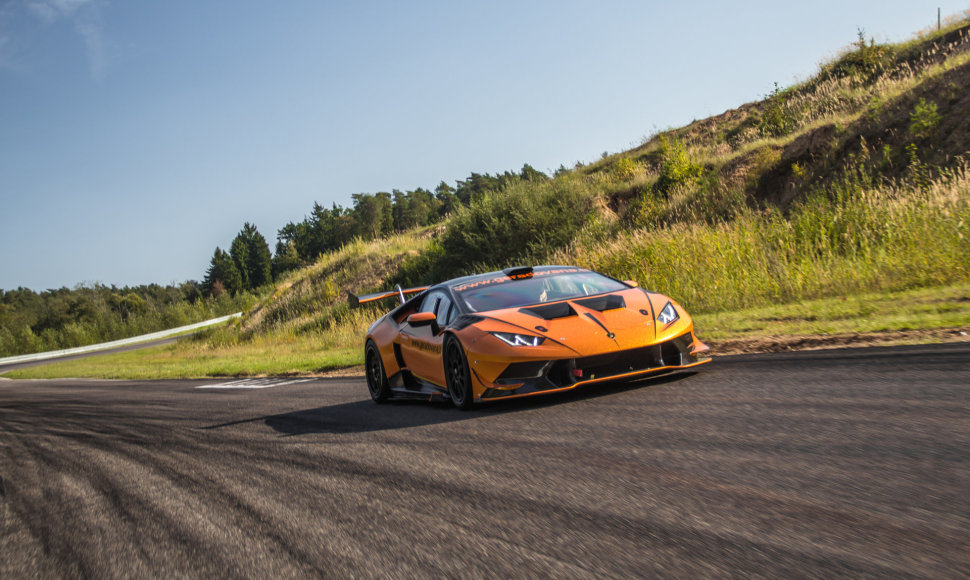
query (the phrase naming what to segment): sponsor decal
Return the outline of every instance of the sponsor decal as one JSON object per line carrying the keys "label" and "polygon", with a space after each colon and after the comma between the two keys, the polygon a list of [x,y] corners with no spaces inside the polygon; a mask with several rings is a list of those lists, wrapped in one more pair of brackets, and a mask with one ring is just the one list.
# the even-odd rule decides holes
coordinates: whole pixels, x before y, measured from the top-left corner
{"label": "sponsor decal", "polygon": [[453,287],[453,290],[457,292],[463,292],[467,290],[497,284],[501,284],[517,280],[561,274],[577,273],[587,271],[579,268],[564,268],[519,274],[516,274],[511,277],[505,275],[492,278],[488,278]]}
{"label": "sponsor decal", "polygon": [[417,339],[412,339],[411,344],[413,347],[419,350],[434,354],[441,354],[442,350],[442,345],[429,342]]}

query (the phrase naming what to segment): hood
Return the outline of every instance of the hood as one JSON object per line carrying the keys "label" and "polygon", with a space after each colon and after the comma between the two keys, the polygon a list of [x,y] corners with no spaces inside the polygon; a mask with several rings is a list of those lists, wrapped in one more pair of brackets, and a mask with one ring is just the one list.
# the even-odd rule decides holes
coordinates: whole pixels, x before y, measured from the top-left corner
{"label": "hood", "polygon": [[617,350],[641,347],[653,343],[656,338],[656,325],[655,314],[647,296],[641,289],[631,289],[609,294],[573,299],[551,303],[493,311],[480,314],[493,320],[505,322],[531,334],[536,334],[566,346],[582,357]]}

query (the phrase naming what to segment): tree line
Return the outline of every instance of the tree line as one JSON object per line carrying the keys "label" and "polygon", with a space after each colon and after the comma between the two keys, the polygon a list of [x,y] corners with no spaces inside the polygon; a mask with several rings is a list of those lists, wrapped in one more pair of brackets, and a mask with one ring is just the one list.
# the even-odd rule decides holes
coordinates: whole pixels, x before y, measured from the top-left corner
{"label": "tree line", "polygon": [[38,292],[23,287],[8,291],[0,289],[0,357],[75,347],[120,339],[177,327],[243,310],[254,300],[250,294],[228,295],[217,298],[208,297],[199,282],[190,281],[177,285],[160,286],[156,284],[128,287],[107,286],[100,284],[54,289]]}
{"label": "tree line", "polygon": [[216,296],[226,293],[233,295],[243,291],[254,291],[289,271],[310,265],[322,254],[337,249],[357,238],[368,241],[442,221],[459,206],[467,206],[489,192],[500,192],[523,182],[537,183],[550,180],[547,175],[526,164],[519,172],[508,171],[494,175],[473,173],[466,179],[457,181],[454,188],[443,181],[433,190],[418,188],[414,190],[352,194],[352,206],[344,207],[335,203],[329,209],[315,202],[310,214],[301,221],[288,223],[278,231],[275,252],[271,254],[266,240],[251,223],[246,223],[231,244],[228,253],[217,246],[201,287],[207,295]]}
{"label": "tree line", "polygon": [[272,281],[272,259],[266,239],[260,234],[255,226],[247,222],[231,243],[229,252],[223,251],[220,247],[216,248],[203,282],[203,289],[209,295],[217,297],[227,293],[235,295],[243,291],[254,290]]}
{"label": "tree line", "polygon": [[496,175],[473,173],[466,179],[457,181],[453,187],[442,181],[434,190],[420,188],[410,191],[395,190],[373,194],[354,194],[349,208],[334,204],[328,209],[315,202],[310,214],[301,221],[288,223],[278,231],[275,252],[271,252],[266,239],[252,223],[245,223],[226,251],[217,246],[202,282],[188,281],[178,285],[108,286],[100,283],[38,292],[25,288],[6,291],[0,288],[0,357],[81,346],[125,338],[176,327],[243,310],[252,304],[262,288],[289,271],[312,264],[322,253],[338,249],[357,238],[369,240],[441,222],[459,207],[469,205],[489,192],[500,192],[528,182],[548,182],[549,177],[526,164],[519,172],[507,171]]}

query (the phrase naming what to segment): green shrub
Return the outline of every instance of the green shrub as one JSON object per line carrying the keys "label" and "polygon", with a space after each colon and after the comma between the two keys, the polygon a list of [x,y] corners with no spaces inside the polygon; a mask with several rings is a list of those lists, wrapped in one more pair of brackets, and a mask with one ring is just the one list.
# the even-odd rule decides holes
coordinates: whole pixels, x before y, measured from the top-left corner
{"label": "green shrub", "polygon": [[666,136],[661,136],[659,140],[661,161],[659,177],[654,187],[657,192],[664,194],[676,186],[689,183],[701,177],[704,168],[692,158],[682,141],[678,139],[671,139]]}
{"label": "green shrub", "polygon": [[428,247],[422,252],[407,257],[400,265],[397,271],[388,281],[388,287],[398,284],[405,288],[435,283],[453,276],[446,276],[439,266],[444,261],[445,251],[441,243],[436,240],[432,240]]}
{"label": "green shrub", "polygon": [[930,136],[940,123],[942,119],[935,102],[927,102],[925,98],[921,98],[910,115],[910,121],[909,130],[910,134],[919,139],[924,139]]}
{"label": "green shrub", "polygon": [[877,94],[872,97],[867,105],[866,114],[870,121],[877,121],[885,108],[886,102],[887,102],[885,97]]}
{"label": "green shrub", "polygon": [[635,196],[623,214],[623,222],[625,226],[636,228],[646,228],[657,227],[663,224],[667,214],[668,205],[664,199],[657,193],[648,190]]}
{"label": "green shrub", "polygon": [[866,41],[864,30],[858,29],[858,40],[852,45],[853,49],[847,52],[835,61],[823,67],[818,77],[819,82],[832,78],[854,78],[869,84],[884,72],[891,68],[896,61],[896,49],[890,45],[876,44],[873,38]]}
{"label": "green shrub", "polygon": [[747,179],[749,187],[755,187],[764,174],[775,168],[779,163],[781,159],[781,151],[771,146],[766,146],[758,149],[751,153],[750,158],[750,162],[747,175]]}
{"label": "green shrub", "polygon": [[443,253],[438,266],[451,273],[470,272],[491,267],[500,267],[518,262],[540,262],[551,252],[568,243],[587,222],[593,211],[594,193],[578,179],[561,178],[547,183],[519,183],[503,191],[483,196],[466,207],[460,208],[449,222],[441,241]]}
{"label": "green shrub", "polygon": [[760,119],[758,127],[762,135],[766,137],[782,136],[792,132],[797,126],[801,116],[788,99],[790,91],[782,91],[776,83],[774,91],[767,97]]}
{"label": "green shrub", "polygon": [[638,164],[632,159],[628,157],[619,157],[612,163],[610,171],[614,178],[619,181],[629,181],[636,177],[638,170]]}
{"label": "green shrub", "polygon": [[915,189],[925,190],[930,186],[931,180],[931,175],[929,166],[920,159],[917,145],[910,143],[905,148],[907,163],[905,174],[905,182]]}

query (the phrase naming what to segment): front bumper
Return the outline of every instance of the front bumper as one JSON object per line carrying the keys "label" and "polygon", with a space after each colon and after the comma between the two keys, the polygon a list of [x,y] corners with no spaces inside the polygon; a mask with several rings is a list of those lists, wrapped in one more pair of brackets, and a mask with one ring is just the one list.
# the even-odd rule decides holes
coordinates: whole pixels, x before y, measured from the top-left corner
{"label": "front bumper", "polygon": [[490,400],[566,390],[583,385],[614,380],[629,380],[651,375],[694,367],[709,362],[708,347],[702,343],[690,331],[671,339],[648,346],[585,357],[516,363],[510,364],[494,383],[485,387],[480,400]]}

